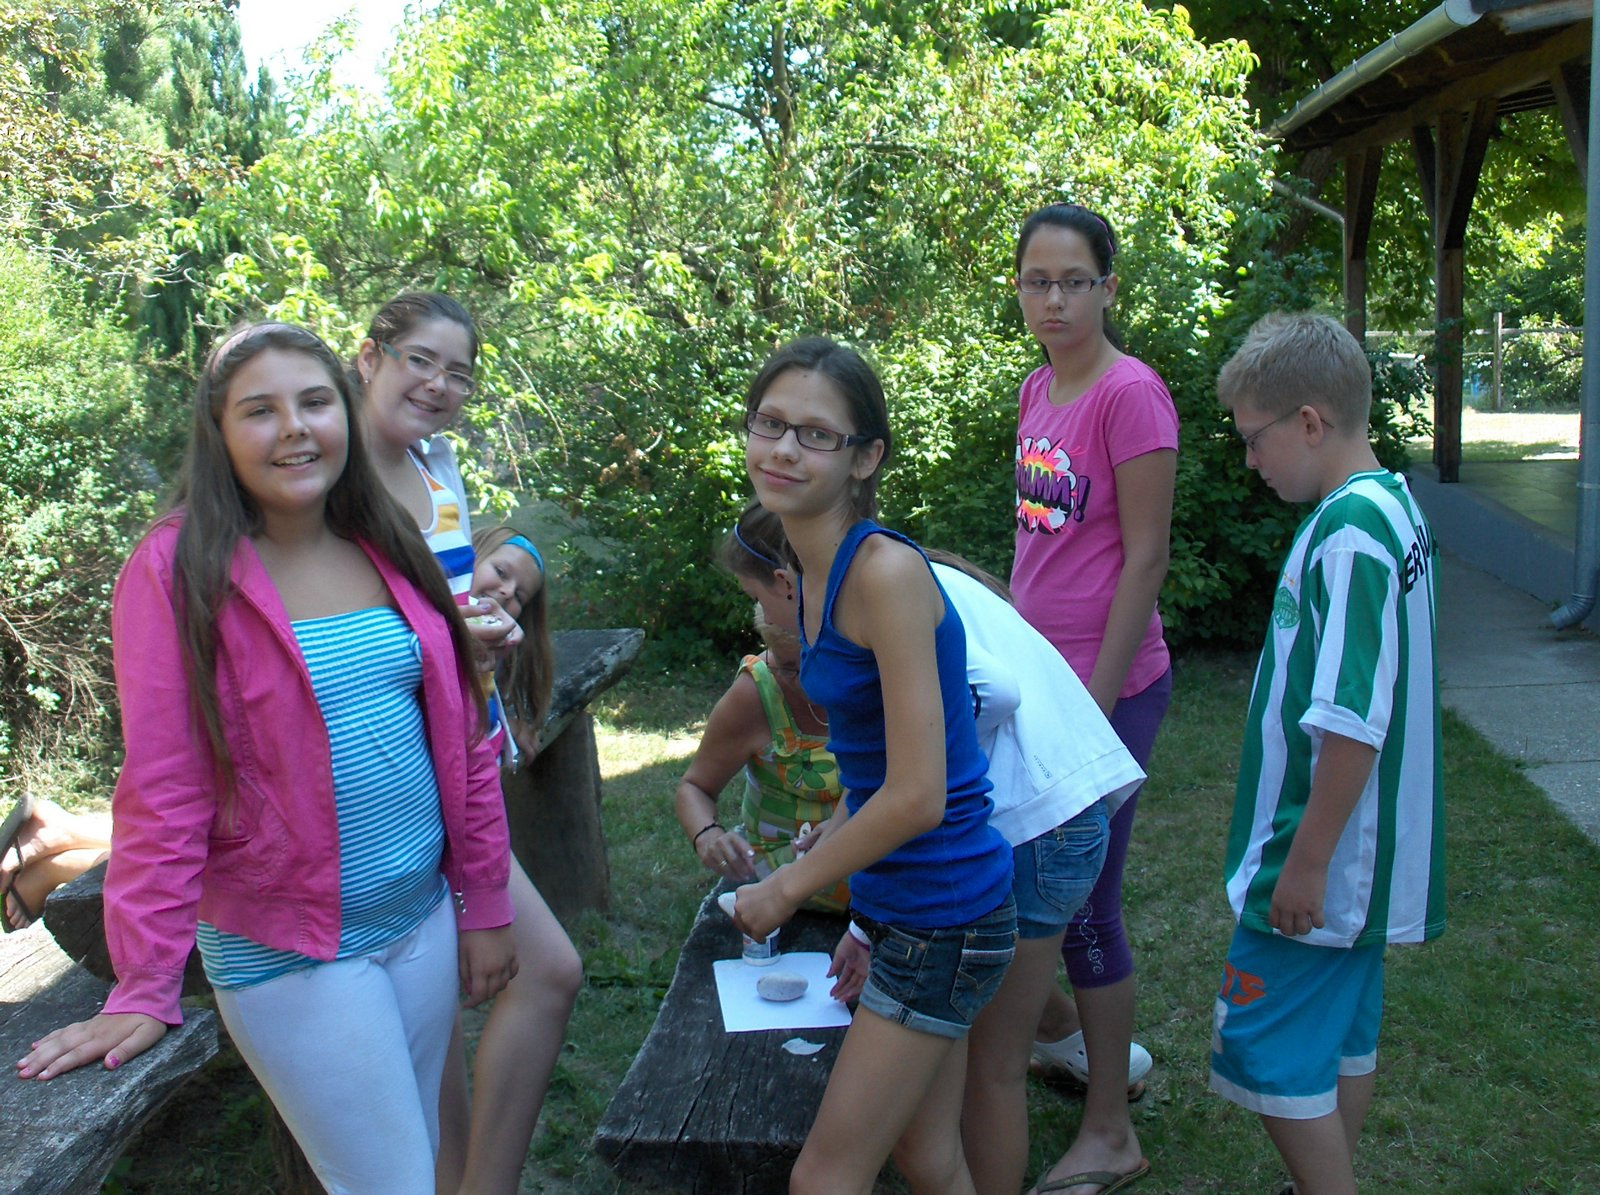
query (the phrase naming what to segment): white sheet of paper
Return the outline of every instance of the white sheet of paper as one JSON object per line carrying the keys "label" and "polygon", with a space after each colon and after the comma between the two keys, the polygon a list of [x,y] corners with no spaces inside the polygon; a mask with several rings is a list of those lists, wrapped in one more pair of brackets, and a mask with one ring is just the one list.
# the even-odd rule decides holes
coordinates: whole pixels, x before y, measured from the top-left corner
{"label": "white sheet of paper", "polygon": [[[713,966],[725,1029],[728,1033],[776,1029],[829,1028],[848,1026],[852,1020],[848,1007],[828,996],[835,981],[825,975],[832,961],[829,955],[819,952],[784,953],[771,967],[752,966],[737,958],[714,961]],[[809,980],[806,994],[794,1001],[776,1002],[763,999],[757,994],[756,985],[761,976],[779,970],[795,972]]]}

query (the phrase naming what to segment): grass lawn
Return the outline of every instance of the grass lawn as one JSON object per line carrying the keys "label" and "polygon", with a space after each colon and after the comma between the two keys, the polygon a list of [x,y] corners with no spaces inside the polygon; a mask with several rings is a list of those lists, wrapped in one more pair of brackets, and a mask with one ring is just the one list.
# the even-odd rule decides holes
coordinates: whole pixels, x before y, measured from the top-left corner
{"label": "grass lawn", "polygon": [[[1600,852],[1559,815],[1535,787],[1463,723],[1446,718],[1451,928],[1438,943],[1391,951],[1377,1096],[1357,1162],[1363,1192],[1600,1192]],[[1133,1114],[1153,1171],[1137,1192],[1275,1193],[1286,1179],[1256,1119],[1207,1092],[1211,1005],[1231,927],[1219,873],[1252,659],[1202,653],[1179,661],[1174,705],[1158,741],[1130,852],[1127,879],[1129,927],[1140,968],[1139,1036],[1157,1059],[1148,1090]],[[634,679],[608,697],[598,711],[614,903],[608,916],[587,915],[574,932],[588,975],[522,1188],[524,1192],[631,1193],[588,1149],[588,1139],[651,1023],[696,906],[713,879],[699,869],[671,813],[674,784],[695,744],[701,722],[728,676],[690,685]],[[113,1191],[265,1192],[271,1190],[271,1167],[259,1140],[259,1104],[236,1062],[223,1061],[151,1127],[118,1169]],[[1070,1094],[1035,1083],[1030,1098],[1035,1175],[1070,1142],[1082,1105]],[[891,1177],[879,1189],[902,1190]]]}
{"label": "grass lawn", "polygon": [[[1494,412],[1467,406],[1462,411],[1462,459],[1466,462],[1493,462],[1548,459],[1577,459],[1580,416],[1577,408],[1561,411]],[[1433,445],[1430,437],[1412,443],[1413,459],[1419,462],[1430,459]]]}

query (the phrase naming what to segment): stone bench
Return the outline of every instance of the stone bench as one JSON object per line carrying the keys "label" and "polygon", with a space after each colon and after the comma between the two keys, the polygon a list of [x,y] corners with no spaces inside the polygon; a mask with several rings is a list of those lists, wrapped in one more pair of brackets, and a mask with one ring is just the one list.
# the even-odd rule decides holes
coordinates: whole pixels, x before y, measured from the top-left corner
{"label": "stone bench", "polygon": [[[701,905],[654,1025],[598,1126],[593,1146],[621,1177],[663,1189],[706,1195],[777,1195],[788,1190],[788,1175],[813,1122],[846,1029],[838,1028],[725,1033],[713,971],[714,961],[739,956],[742,938],[711,895]],[[846,927],[843,917],[801,911],[781,933],[784,951],[816,951],[831,955]],[[825,1048],[807,1057],[784,1052],[782,1044],[796,1035]]]}
{"label": "stone bench", "polygon": [[0,937],[0,1060],[4,1061],[0,1106],[0,1195],[91,1195],[97,1191],[133,1133],[218,1052],[215,1013],[186,1005],[184,1025],[168,1031],[158,1044],[113,1072],[92,1064],[47,1082],[17,1080],[10,1065],[25,1055],[36,1040],[55,1029],[98,1013],[110,986],[73,963],[41,923],[27,929]]}

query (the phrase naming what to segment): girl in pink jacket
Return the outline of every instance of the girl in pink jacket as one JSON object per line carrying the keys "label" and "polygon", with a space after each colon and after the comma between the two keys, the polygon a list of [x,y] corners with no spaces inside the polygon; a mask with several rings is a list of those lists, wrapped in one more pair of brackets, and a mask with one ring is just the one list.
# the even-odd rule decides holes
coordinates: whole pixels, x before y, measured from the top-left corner
{"label": "girl in pink jacket", "polygon": [[494,751],[483,738],[483,703],[470,672],[470,640],[444,579],[420,535],[379,484],[363,451],[341,362],[313,333],[285,324],[254,324],[234,334],[210,355],[197,390],[189,448],[175,506],[136,547],[115,588],[112,636],[127,755],[114,798],[115,843],[105,883],[105,930],[119,980],[100,1015],[49,1034],[18,1065],[19,1077],[48,1079],[96,1059],[112,1069],[148,1048],[182,1018],[178,1002],[185,959],[197,943],[228,1031],[330,1192],[433,1193],[439,1087],[460,984],[474,1003],[498,992],[515,972],[507,891],[508,839]]}

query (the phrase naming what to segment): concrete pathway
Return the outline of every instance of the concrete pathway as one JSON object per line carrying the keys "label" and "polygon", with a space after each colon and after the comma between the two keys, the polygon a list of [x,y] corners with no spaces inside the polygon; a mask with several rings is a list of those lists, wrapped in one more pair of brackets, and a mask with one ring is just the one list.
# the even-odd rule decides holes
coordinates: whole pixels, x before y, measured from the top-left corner
{"label": "concrete pathway", "polygon": [[1600,637],[1583,630],[1556,631],[1549,623],[1550,607],[1446,552],[1442,557],[1439,584],[1439,661],[1443,704],[1480,732],[1499,752],[1524,765],[1526,773],[1580,829],[1600,845]]}

